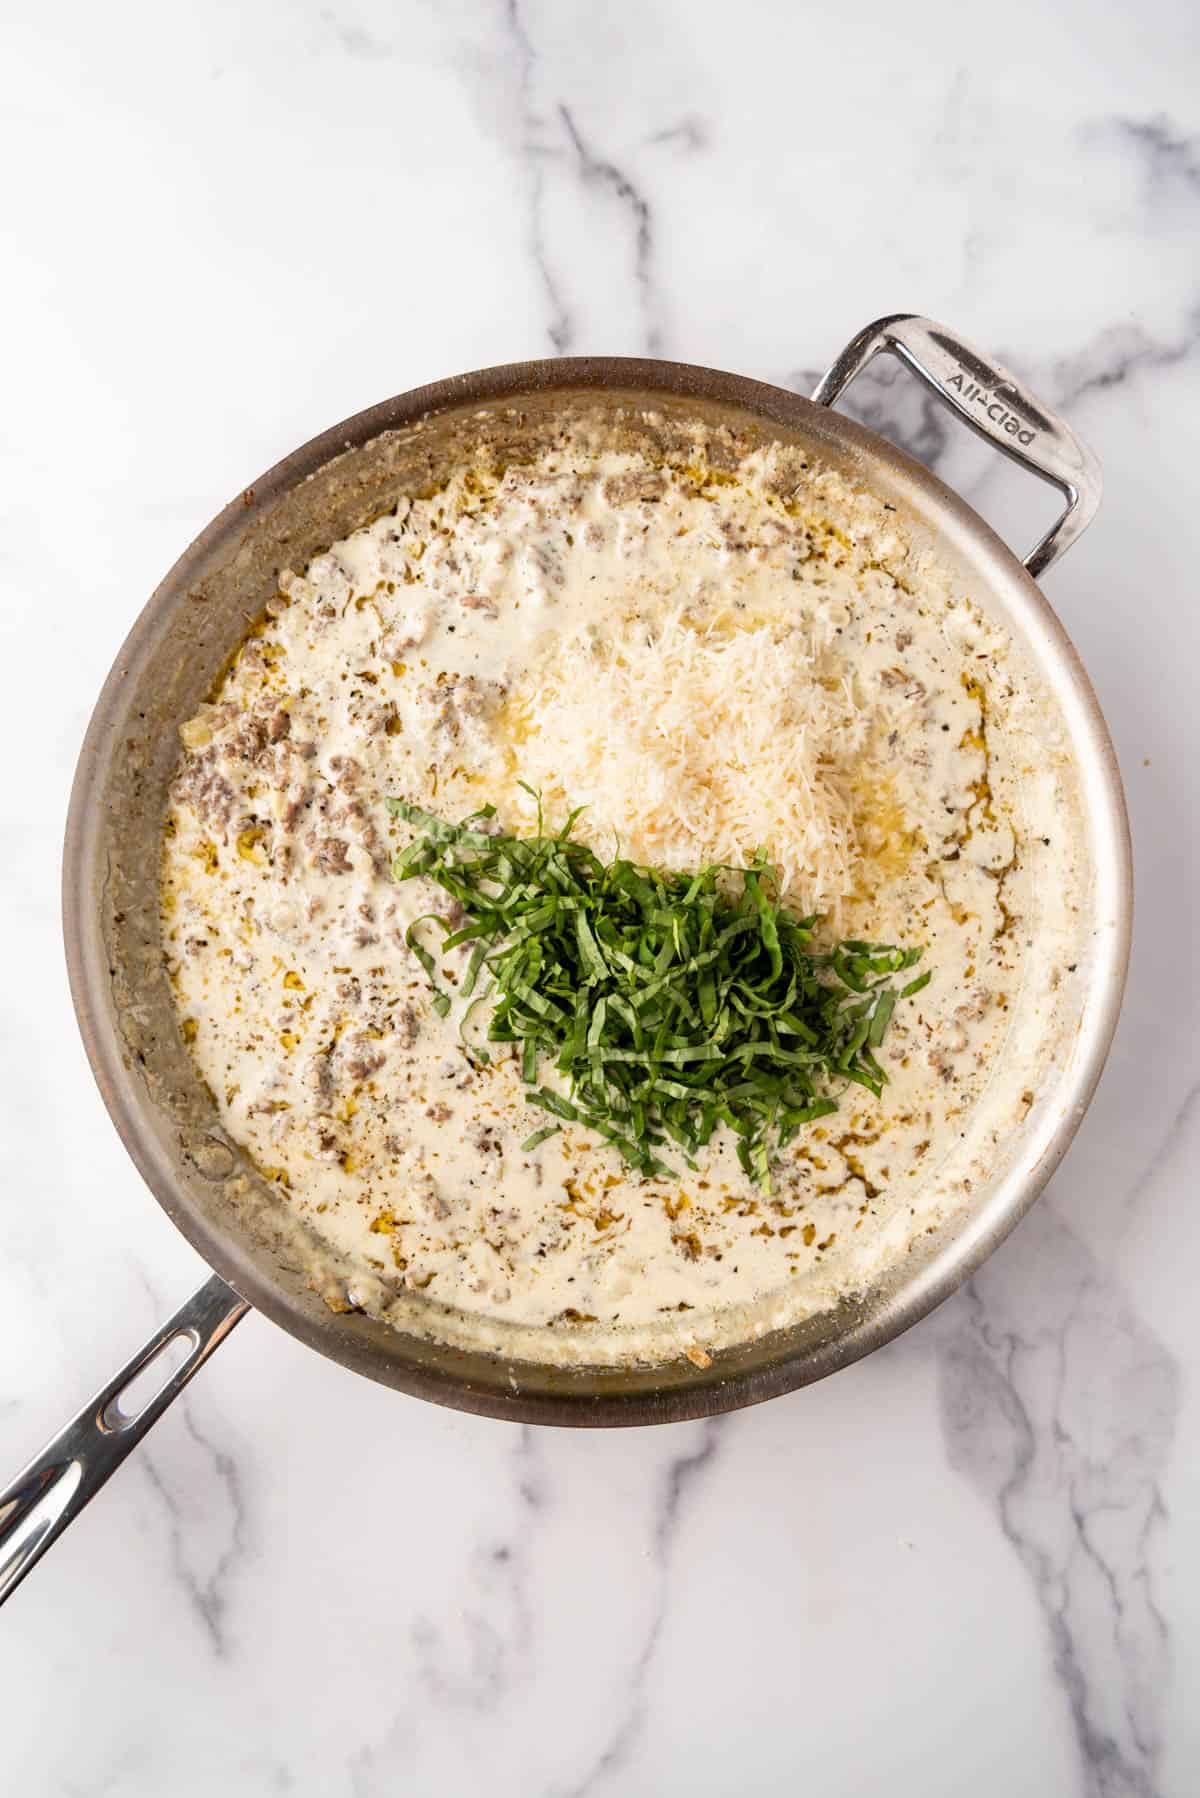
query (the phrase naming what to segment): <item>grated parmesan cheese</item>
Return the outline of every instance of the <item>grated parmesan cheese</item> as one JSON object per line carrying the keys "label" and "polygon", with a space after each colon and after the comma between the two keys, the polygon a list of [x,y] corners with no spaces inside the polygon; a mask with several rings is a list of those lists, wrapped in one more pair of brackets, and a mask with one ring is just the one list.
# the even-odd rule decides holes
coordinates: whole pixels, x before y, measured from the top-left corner
{"label": "grated parmesan cheese", "polygon": [[[796,618],[785,631],[769,624],[699,630],[675,609],[656,630],[632,620],[608,636],[580,631],[559,639],[549,659],[526,676],[507,708],[520,774],[541,795],[548,822],[559,823],[574,806],[587,805],[575,831],[602,855],[612,854],[615,836],[622,854],[643,863],[684,871],[712,863],[747,864],[762,846],[779,872],[783,900],[799,912],[835,912],[853,890],[860,858],[845,771],[866,738],[871,718],[844,669],[832,676],[819,639]],[[511,803],[522,826],[535,823],[536,800],[518,791]]]}

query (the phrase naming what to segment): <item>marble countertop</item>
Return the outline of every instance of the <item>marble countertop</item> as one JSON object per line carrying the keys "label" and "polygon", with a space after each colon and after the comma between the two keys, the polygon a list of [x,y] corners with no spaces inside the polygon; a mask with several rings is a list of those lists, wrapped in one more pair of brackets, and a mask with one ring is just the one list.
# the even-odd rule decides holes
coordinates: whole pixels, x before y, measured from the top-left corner
{"label": "marble countertop", "polygon": [[[1182,1798],[1200,1784],[1200,1413],[1196,1281],[1200,1123],[1196,452],[1200,386],[1200,50],[1183,0],[1011,5],[995,16],[937,0],[840,8],[656,0],[599,7],[528,0],[337,0],[108,9],[25,2],[6,12],[6,380],[0,551],[5,843],[0,888],[8,952],[0,1088],[8,1160],[0,1219],[0,1475],[14,1470],[198,1282],[203,1268],[143,1189],[102,1111],[76,1036],[61,959],[56,882],[67,787],[91,702],[128,623],[176,554],[229,496],[299,441],[378,398],[462,368],[557,352],[654,353],[731,368],[803,390],[868,318],[907,307],[953,323],[1065,410],[1105,464],[1101,517],[1047,585],[1093,676],[1122,758],[1135,835],[1140,907],[1129,997],[1109,1068],[1075,1147],[1038,1207],[970,1285],[902,1340],[822,1385],[718,1422],[633,1433],[532,1432],[440,1411],[351,1377],[253,1315],[15,1597],[0,1627],[0,1785],[72,1798],[491,1793],[503,1798],[890,1793]],[[1048,517],[1049,494],[963,434],[891,370],[860,389],[860,410],[922,455],[1025,548]]]}

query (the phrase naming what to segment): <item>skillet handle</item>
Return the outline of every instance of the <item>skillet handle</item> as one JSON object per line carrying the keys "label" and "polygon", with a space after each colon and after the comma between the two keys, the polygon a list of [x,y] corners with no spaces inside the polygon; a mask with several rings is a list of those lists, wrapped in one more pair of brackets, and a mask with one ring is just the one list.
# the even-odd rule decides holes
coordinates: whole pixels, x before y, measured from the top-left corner
{"label": "skillet handle", "polygon": [[1035,475],[1060,489],[1068,503],[1058,519],[1025,560],[1023,565],[1034,578],[1045,572],[1089,524],[1101,500],[1102,478],[1098,460],[1064,422],[1040,402],[1006,370],[933,321],[914,315],[896,314],[869,324],[848,344],[812,393],[813,402],[831,407],[850,383],[880,351],[894,354],[975,431]]}
{"label": "skillet handle", "polygon": [[[0,1493],[0,1604],[4,1603],[36,1561],[96,1493],[250,1307],[219,1276],[213,1275],[64,1429]],[[148,1399],[133,1398],[129,1411],[120,1402],[131,1386],[171,1345],[185,1343],[185,1357]]]}

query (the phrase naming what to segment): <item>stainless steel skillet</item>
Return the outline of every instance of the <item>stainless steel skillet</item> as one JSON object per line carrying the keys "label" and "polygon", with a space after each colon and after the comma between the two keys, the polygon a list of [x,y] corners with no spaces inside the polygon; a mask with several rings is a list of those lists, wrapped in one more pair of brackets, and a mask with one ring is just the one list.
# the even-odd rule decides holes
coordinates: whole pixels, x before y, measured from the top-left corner
{"label": "stainless steel skillet", "polygon": [[[1119,773],[1097,701],[1071,643],[1034,581],[1088,524],[1100,497],[1099,469],[1082,443],[1010,376],[942,328],[913,316],[890,316],[858,334],[809,399],[735,375],[666,362],[601,357],[535,362],[480,371],[398,396],[332,429],[281,462],[221,513],[176,564],[135,624],[100,695],[82,750],[71,802],[64,858],[65,945],[79,1025],[101,1092],[124,1143],[160,1203],[215,1274],[0,1496],[0,1601],[118,1465],[251,1305],[318,1351],[403,1392],[494,1417],[563,1425],[641,1424],[693,1418],[757,1402],[823,1377],[891,1339],[947,1296],[1009,1232],[1040,1191],[1072,1138],[1098,1078],[1117,1018],[1128,952],[1131,910],[1130,850]],[[599,407],[610,417],[615,441],[652,448],[693,420],[724,427],[740,445],[779,439],[848,474],[890,503],[1007,627],[1054,697],[1079,773],[1090,867],[1084,977],[1074,986],[1073,1046],[990,1179],[952,1219],[867,1293],[796,1326],[720,1352],[706,1370],[683,1361],[645,1368],[556,1367],[440,1346],[353,1312],[333,1313],[307,1286],[272,1193],[226,1137],[181,1041],[158,946],[157,851],[179,730],[275,587],[277,576],[436,478],[483,438],[516,459],[535,451],[574,409]],[[964,501],[899,449],[830,409],[849,381],[881,350],[895,354],[972,428],[1064,494],[1063,515],[1022,564]],[[148,1402],[135,1403],[130,1386],[153,1366],[161,1380]],[[163,1380],[166,1352],[179,1361]]]}

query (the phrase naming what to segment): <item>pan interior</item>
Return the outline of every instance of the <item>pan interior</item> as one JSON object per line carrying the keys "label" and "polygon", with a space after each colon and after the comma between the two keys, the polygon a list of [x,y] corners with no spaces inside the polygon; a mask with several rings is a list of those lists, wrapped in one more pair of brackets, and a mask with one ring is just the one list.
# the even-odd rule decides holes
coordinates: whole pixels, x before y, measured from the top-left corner
{"label": "pan interior", "polygon": [[[1011,1226],[1055,1163],[1094,1081],[1116,1010],[1125,951],[1125,870],[1119,792],[1103,727],[1073,652],[1031,581],[979,521],[923,471],[852,425],[775,389],[667,365],[623,365],[540,365],[490,374],[380,407],[290,457],[215,522],[166,579],[132,634],[101,699],[80,764],[68,840],[66,901],[73,986],[92,1060],[118,1127],[160,1201],[201,1252],[249,1299],[316,1348],[398,1387],[471,1409],[558,1422],[648,1422],[723,1409],[815,1378],[883,1341],[945,1294]],[[1062,1013],[1060,1050],[1024,1124],[969,1201],[859,1297],[722,1350],[706,1370],[679,1360],[648,1368],[551,1366],[494,1348],[451,1347],[354,1312],[333,1313],[313,1289],[294,1220],[224,1132],[181,1039],[158,944],[158,848],[168,786],[177,762],[178,725],[206,698],[227,657],[274,593],[281,568],[296,568],[404,497],[428,490],[486,442],[507,461],[531,460],[568,421],[599,416],[610,443],[657,458],[697,421],[716,433],[733,457],[769,439],[795,446],[888,500],[982,607],[1002,622],[1054,707],[1077,772],[1085,896],[1078,920],[1079,1000]]]}

